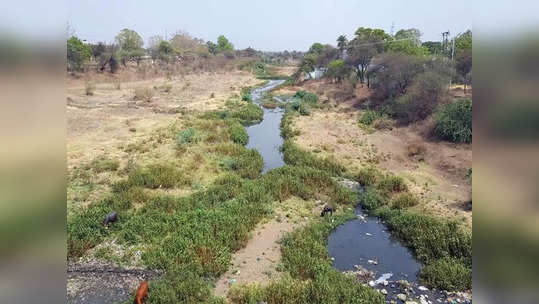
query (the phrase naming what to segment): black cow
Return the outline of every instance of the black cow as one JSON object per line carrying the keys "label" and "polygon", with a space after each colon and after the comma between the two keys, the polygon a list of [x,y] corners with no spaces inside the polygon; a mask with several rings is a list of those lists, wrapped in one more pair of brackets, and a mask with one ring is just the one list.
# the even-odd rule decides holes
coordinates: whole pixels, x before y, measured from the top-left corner
{"label": "black cow", "polygon": [[335,207],[334,206],[326,205],[323,209],[321,213],[321,217],[325,216],[325,214],[330,213],[332,215],[335,210]]}
{"label": "black cow", "polygon": [[106,215],[104,220],[103,223],[104,226],[107,227],[109,223],[116,222],[118,219],[118,213],[114,211],[112,212],[111,212]]}

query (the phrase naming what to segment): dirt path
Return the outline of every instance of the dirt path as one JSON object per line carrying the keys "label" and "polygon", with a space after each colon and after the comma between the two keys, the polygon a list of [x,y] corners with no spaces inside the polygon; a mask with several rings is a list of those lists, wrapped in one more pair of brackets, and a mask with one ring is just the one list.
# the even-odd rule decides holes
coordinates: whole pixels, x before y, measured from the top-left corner
{"label": "dirt path", "polygon": [[216,283],[215,294],[221,296],[225,296],[232,285],[236,284],[257,283],[263,283],[275,278],[279,277],[280,273],[275,269],[281,258],[280,246],[277,242],[287,233],[302,225],[303,221],[280,220],[281,216],[277,214],[277,217],[264,224],[260,224],[253,232],[253,236],[245,248],[240,250],[234,254],[231,261],[232,265],[226,273],[225,272]]}

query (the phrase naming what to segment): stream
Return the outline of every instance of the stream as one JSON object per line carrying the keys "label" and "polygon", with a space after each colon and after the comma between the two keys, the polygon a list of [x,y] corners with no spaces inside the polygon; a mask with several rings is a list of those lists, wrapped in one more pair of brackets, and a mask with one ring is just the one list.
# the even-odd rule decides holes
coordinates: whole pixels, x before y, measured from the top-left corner
{"label": "stream", "polygon": [[[328,252],[333,261],[333,267],[343,272],[347,272],[357,276],[360,281],[380,291],[385,297],[387,303],[471,303],[466,295],[462,296],[458,293],[452,293],[436,290],[430,290],[418,284],[418,274],[423,265],[415,257],[411,251],[398,240],[392,237],[385,224],[376,217],[370,216],[358,206],[355,210],[357,218],[349,221],[336,228],[328,238]],[[261,106],[264,111],[263,119],[260,123],[246,127],[249,137],[248,148],[257,150],[261,155],[264,161],[263,173],[285,165],[283,156],[280,150],[283,140],[280,134],[280,123],[285,111],[278,107],[274,109],[266,109],[260,105],[264,94],[284,82],[284,80],[271,80],[263,86],[252,90],[251,95],[253,102]],[[357,182],[347,181],[344,185],[356,191],[363,191]]]}
{"label": "stream", "polygon": [[283,143],[283,139],[280,135],[280,123],[285,111],[278,107],[274,109],[267,109],[261,106],[260,104],[261,100],[265,93],[273,89],[284,82],[284,80],[269,80],[267,84],[259,88],[253,89],[251,93],[251,99],[263,109],[264,113],[263,119],[260,123],[246,127],[247,132],[249,136],[249,141],[246,148],[252,149],[256,149],[261,155],[264,161],[263,174],[274,168],[280,167],[285,165],[280,148]]}

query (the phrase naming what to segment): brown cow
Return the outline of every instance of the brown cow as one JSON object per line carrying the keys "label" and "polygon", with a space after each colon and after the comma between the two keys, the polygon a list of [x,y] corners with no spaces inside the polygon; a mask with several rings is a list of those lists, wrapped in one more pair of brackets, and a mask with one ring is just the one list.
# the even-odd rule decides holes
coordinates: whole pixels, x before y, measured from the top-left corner
{"label": "brown cow", "polygon": [[146,297],[147,299],[149,289],[148,287],[148,283],[145,281],[143,281],[140,285],[136,293],[134,301],[134,304],[144,304]]}

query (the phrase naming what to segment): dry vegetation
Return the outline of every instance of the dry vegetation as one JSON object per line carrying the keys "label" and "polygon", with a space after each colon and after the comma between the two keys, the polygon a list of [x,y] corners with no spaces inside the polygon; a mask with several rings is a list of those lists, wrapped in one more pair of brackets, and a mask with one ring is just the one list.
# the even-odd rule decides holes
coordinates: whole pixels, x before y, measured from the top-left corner
{"label": "dry vegetation", "polygon": [[[226,98],[233,94],[239,94],[241,87],[253,85],[261,82],[246,72],[232,72],[225,74],[193,74],[169,80],[162,78],[125,82],[118,88],[118,78],[106,78],[106,82],[90,81],[96,85],[92,95],[86,95],[86,80],[68,79],[67,98],[67,149],[68,169],[71,175],[77,175],[77,170],[103,157],[118,162],[119,170],[124,169],[130,162],[149,163],[159,160],[176,158],[173,140],[169,135],[171,128],[181,128],[193,115],[201,110],[210,110],[223,106]],[[92,180],[91,185],[77,186],[77,182],[70,183],[68,189],[68,209],[83,206],[93,201],[110,191],[108,184],[118,179],[117,169],[92,172],[92,176],[84,177]],[[192,175],[197,177],[200,184],[209,183],[216,165],[204,159],[202,151],[188,151],[181,158],[181,168],[188,168]],[[101,75],[90,75],[85,77],[101,79]]]}
{"label": "dry vegetation", "polygon": [[[299,146],[323,156],[331,156],[354,172],[367,165],[374,165],[403,177],[410,186],[412,192],[420,198],[420,203],[412,209],[440,216],[461,221],[468,227],[472,227],[472,213],[463,207],[465,203],[471,200],[471,184],[467,174],[472,165],[472,150],[470,144],[455,144],[427,139],[425,130],[429,121],[402,127],[385,126],[381,128],[374,126],[367,128],[358,125],[358,120],[364,111],[356,109],[369,96],[367,87],[356,87],[354,94],[357,97],[342,101],[334,98],[342,87],[322,80],[307,81],[302,87],[286,87],[275,94],[289,94],[300,89],[321,93],[321,101],[329,106],[324,109],[313,111],[310,116],[298,116],[292,126],[301,133],[296,140]],[[391,120],[387,119],[387,124],[391,125]]]}

